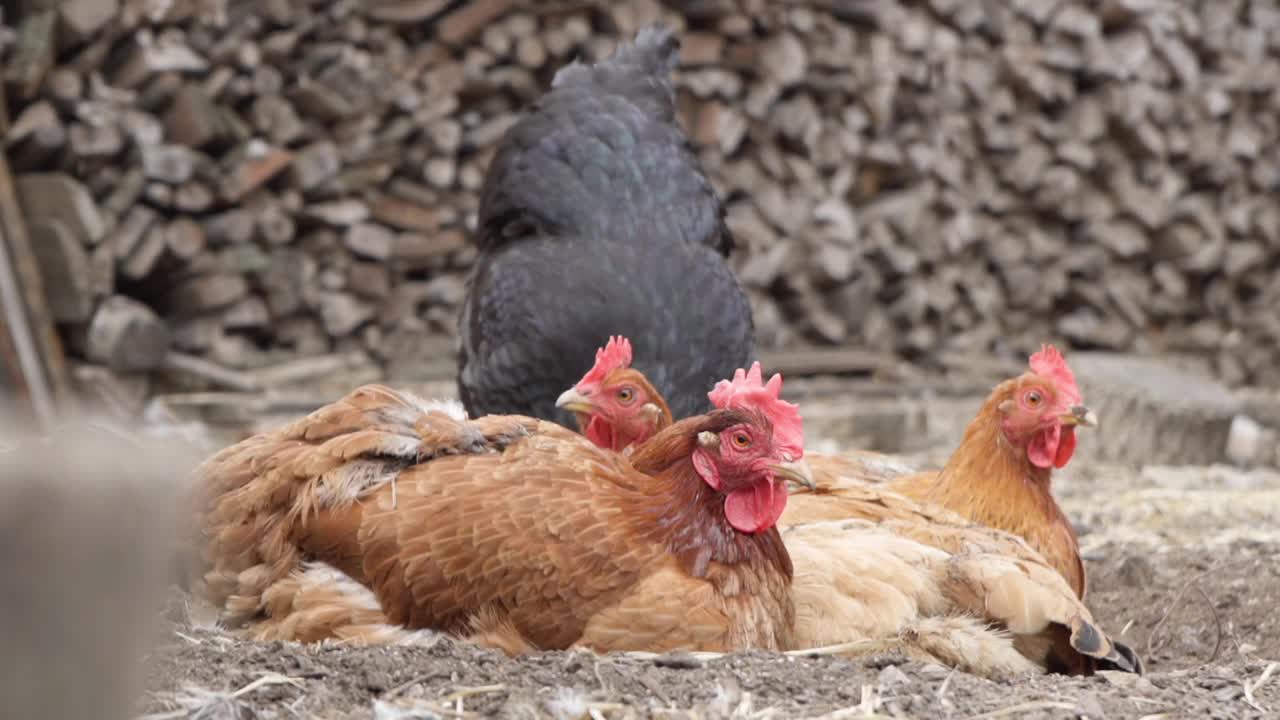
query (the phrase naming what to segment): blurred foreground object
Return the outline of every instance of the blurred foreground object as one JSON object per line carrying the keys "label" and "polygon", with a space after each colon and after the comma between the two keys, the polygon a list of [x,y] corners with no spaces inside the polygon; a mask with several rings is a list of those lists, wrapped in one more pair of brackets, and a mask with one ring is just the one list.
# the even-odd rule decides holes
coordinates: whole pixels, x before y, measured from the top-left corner
{"label": "blurred foreground object", "polygon": [[180,494],[194,458],[171,440],[163,444],[119,430],[84,422],[56,427],[45,437],[30,436],[11,416],[0,417],[0,571],[5,579],[0,590],[0,637],[5,641],[0,666],[0,717],[13,719],[132,718],[142,686],[144,662],[159,629],[165,588],[174,568],[177,521],[182,518]]}

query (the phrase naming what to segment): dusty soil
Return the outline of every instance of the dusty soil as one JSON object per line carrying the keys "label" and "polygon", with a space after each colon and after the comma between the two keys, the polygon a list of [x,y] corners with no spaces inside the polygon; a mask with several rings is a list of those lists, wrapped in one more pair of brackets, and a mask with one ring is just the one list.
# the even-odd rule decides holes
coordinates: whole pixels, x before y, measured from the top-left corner
{"label": "dusty soil", "polygon": [[[1138,650],[1148,667],[1145,677],[1112,673],[1090,678],[1042,677],[1006,684],[887,656],[867,661],[746,654],[701,661],[687,657],[649,658],[553,653],[518,660],[443,641],[431,648],[359,648],[240,642],[200,621],[204,609],[179,597],[173,631],[151,659],[151,689],[142,711],[165,717],[250,718],[329,718],[540,717],[573,718],[669,717],[1160,718],[1280,718],[1280,505],[1280,473],[1213,468],[1132,468],[1074,465],[1059,474],[1056,491],[1079,530],[1091,580],[1089,604],[1106,629]],[[942,460],[949,449],[942,443],[923,457]]]}

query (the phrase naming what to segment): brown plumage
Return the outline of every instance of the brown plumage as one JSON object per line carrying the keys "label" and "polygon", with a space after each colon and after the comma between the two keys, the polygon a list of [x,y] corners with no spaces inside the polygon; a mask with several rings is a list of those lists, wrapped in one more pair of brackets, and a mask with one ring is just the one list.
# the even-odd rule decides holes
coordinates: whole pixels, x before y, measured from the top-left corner
{"label": "brown plumage", "polygon": [[[207,593],[224,611],[225,621],[259,638],[376,640],[419,628],[435,629],[514,652],[575,647],[643,650],[777,648],[788,645],[794,612],[788,589],[792,567],[775,528],[739,533],[726,518],[726,496],[703,481],[690,458],[701,449],[721,463],[725,493],[737,482],[716,433],[749,433],[762,458],[772,458],[770,419],[747,411],[719,411],[675,423],[633,456],[633,464],[557,425],[521,416],[490,416],[468,421],[459,411],[380,386],[361,387],[344,398],[276,431],[252,437],[213,456],[198,471],[210,498],[202,520],[206,533]],[[347,583],[317,582],[317,573],[348,578]]]}

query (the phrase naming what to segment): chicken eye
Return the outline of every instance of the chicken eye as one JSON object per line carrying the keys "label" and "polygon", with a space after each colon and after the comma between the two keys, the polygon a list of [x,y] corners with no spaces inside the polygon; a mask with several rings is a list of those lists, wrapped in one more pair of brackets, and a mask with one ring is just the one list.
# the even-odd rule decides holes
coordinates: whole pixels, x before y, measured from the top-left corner
{"label": "chicken eye", "polygon": [[1033,390],[1027,393],[1025,397],[1027,403],[1033,407],[1038,406],[1043,401],[1043,397],[1040,392]]}
{"label": "chicken eye", "polygon": [[745,433],[739,432],[734,434],[732,440],[736,448],[743,449],[749,447],[751,443],[751,438]]}
{"label": "chicken eye", "polygon": [[617,394],[618,401],[624,404],[629,404],[635,399],[635,391],[630,387],[624,387],[619,390]]}

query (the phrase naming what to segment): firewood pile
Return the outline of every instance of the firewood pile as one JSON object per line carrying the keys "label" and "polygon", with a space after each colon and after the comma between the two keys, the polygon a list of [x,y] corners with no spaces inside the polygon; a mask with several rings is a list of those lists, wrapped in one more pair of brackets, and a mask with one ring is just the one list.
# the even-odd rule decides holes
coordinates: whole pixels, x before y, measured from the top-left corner
{"label": "firewood pile", "polygon": [[467,236],[491,148],[559,67],[575,58],[598,59],[650,19],[664,17],[683,31],[680,114],[723,196],[742,249],[733,261],[752,297],[762,346],[845,345],[916,359],[1025,352],[1050,339],[1071,347],[1198,354],[1228,383],[1279,384],[1280,222],[1280,111],[1280,8],[1263,1],[1017,0],[1009,3],[719,0],[680,3],[487,0],[213,0],[65,0],[57,8],[6,19],[7,152],[55,314],[71,352],[89,367],[137,378],[159,369],[184,371],[213,387],[258,388],[238,373],[298,355],[366,355],[394,374],[452,361],[454,324],[473,252]]}

